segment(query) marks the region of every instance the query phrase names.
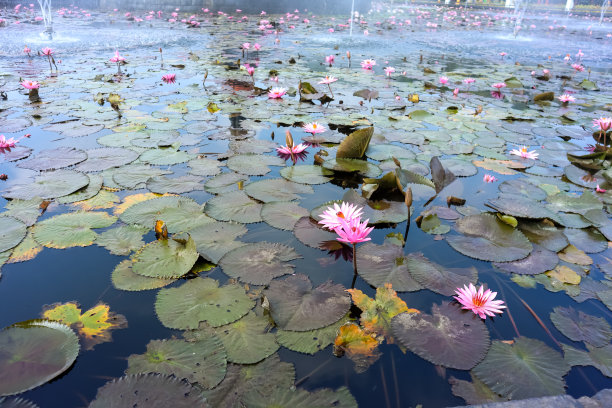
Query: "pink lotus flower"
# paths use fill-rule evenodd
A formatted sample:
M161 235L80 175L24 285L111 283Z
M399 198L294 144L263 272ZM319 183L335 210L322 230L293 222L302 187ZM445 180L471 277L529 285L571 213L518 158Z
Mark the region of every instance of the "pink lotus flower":
M576 72L580 72L584 71L584 67L582 65L574 63L573 65L572 63L572 68L575 69Z
M514 149L510 151L510 154L516 155L521 157L522 158L531 159L535 160L540 155L534 151L527 151L527 147L525 146L521 146L520 149Z
M119 55L118 51L115 51L115 56L114 56L108 60L111 62L116 63L118 64L126 61L127 60L123 57Z
M24 47L23 52L29 56L30 56L31 50L27 45L25 46Z
M273 99L280 99L285 95L287 91L285 88L279 87L277 88L272 88L268 93L268 98Z
M564 94L558 97L558 99L563 103L575 102L575 98L572 96L568 94Z
M499 90L506 87L507 86L506 83L502 82L498 83L491 84L493 85L491 86Z
M351 203L342 202L340 206L335 202L333 206L328 206L326 210L318 216L322 219L318 223L323 225L323 227L330 230L334 230L342 226L341 221L349 221L355 218L359 219L362 214L363 209Z
M505 52L500 52L499 54L502 58L503 60L503 57L507 55L507 53Z
M328 84L328 85L332 83L337 81L338 79L332 76L328 75L320 81L319 84Z
M325 62L331 67L333 64L335 60L335 56L334 55L330 55L325 57Z
M459 91L458 87L457 89L456 87L453 91L453 95L456 97L458 95Z
M50 56L54 53L52 49L48 47L46 47L42 49L41 52L43 55Z
M3 149L15 147L15 145L17 142L17 140L14 140L12 137L8 139L6 139L4 135L0 135L0 149Z
M596 193L600 193L601 194L606 193L607 190L605 189L600 188L600 187L598 184L596 187Z
M246 69L249 75L252 76L254 75L255 68L251 66L247 66L249 67L246 67Z
M487 183L492 183L498 180L495 176L489 174L485 174L483 178L483 181Z
M249 50L251 45L249 42L246 42L242 44L242 49L245 50Z
M391 67L386 67L385 66L384 71L387 77L390 77L392 73L396 72L395 71L395 68Z
M364 69L368 70L372 70L374 65L376 65L376 61L372 59L368 59L361 61L361 67Z
M255 43L253 46L253 48L257 51L259 51L261 49L261 45L259 43Z
M162 81L169 84L172 84L176 82L176 74L172 73L170 73L162 76Z
M299 154L303 152L307 149L308 146L300 143L300 144L294 146L288 147L290 146L281 146L276 148L277 152L280 154L286 155L290 155L294 154L295 155Z
M34 89L39 89L40 84L36 81L33 81L25 80L21 82L21 85L27 89L31 90Z
M449 79L449 78L445 76L441 76L439 79L439 81L442 85L446 85L448 83Z
M344 219L340 219L341 226L336 228L335 231L338 236L337 241L343 242L354 245L358 243L372 240L368 236L375 227L367 227L369 220L361 222L360 218L354 218L349 221Z
M462 309L473 311L476 314L482 319L486 319L486 316L493 316L497 313L502 313L502 309L507 307L503 305L503 300L493 300L496 296L498 292L492 292L489 288L484 292L484 286L481 285L477 291L476 287L470 282L469 287L464 285L464 288L457 288L454 292L458 295L453 298L463 305Z
M593 122L593 126L594 128L598 128L601 132L606 132L610 129L612 128L612 117L607 118L601 117L598 119L594 119Z
M473 78L465 78L463 81L463 83L469 85L475 82L475 79Z
M321 125L317 122L311 122L313 123L305 124L302 128L303 130L308 133L315 134L325 132L327 129L322 125Z

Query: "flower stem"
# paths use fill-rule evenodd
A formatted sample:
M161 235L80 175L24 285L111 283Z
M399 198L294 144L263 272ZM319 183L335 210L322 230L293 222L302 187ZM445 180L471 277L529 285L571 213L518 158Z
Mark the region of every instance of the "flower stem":
M333 91L332 92L331 87L329 83L328 82L328 87L330 91L332 99L334 98Z
M356 254L356 244L353 244L353 260L354 274L356 277L357 273L357 269Z

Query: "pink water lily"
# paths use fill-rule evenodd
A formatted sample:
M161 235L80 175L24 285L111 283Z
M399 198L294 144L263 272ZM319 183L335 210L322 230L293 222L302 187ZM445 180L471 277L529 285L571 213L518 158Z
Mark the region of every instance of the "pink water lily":
M445 76L441 76L439 79L439 81L442 85L446 85L449 81L449 78Z
M306 124L302 127L303 131L314 134L325 132L327 129L322 125L317 122L314 122Z
M500 83L493 83L492 86L493 87L499 90L506 87L507 86L506 83L502 82L498 82Z
M576 98L571 95L567 94L562 94L562 95L558 97L559 101L560 101L565 104L569 103L570 102L574 102Z
M526 146L522 146L518 149L514 149L510 151L510 154L516 155L521 157L522 158L531 159L535 160L540 155L534 151L528 151Z
M164 82L170 84L172 84L176 82L176 74L172 73L170 73L162 76L163 83Z
M342 226L342 220L348 221L355 218L359 219L362 214L363 209L353 204L345 202L342 202L339 206L336 202L332 206L328 206L326 210L318 216L322 219L318 223L323 225L323 227L329 230L334 230Z
M29 56L30 56L31 50L27 45L25 46L24 47L23 52Z
M54 53L52 49L48 47L44 47L41 51L43 55L47 56L51 56Z
M487 183L492 183L498 180L496 177L490 174L485 174L483 178L483 181Z
M464 285L464 288L457 288L454 292L458 295L453 297L463 305L462 309L471 310L482 319L486 319L486 316L493 316L497 313L501 314L506 306L503 305L504 301L500 300L493 300L496 296L498 292L492 292L489 288L484 292L484 286L481 285L478 289L470 282L469 287Z
M338 79L332 76L328 75L320 81L319 80L319 84L328 84L328 85L332 83L337 81Z
M574 64L571 65L573 69L577 72L581 72L584 71L584 67L582 65L574 63Z
M31 90L34 89L39 89L40 84L36 81L33 81L25 80L21 82L21 85L27 89Z
M300 154L306 150L308 146L305 145L300 143L300 144L294 146L288 147L290 146L281 146L276 148L277 152L284 155Z
M115 55L109 59L110 62L117 63L121 63L126 61L126 60L123 56L122 57L116 49L115 54Z
M15 146L18 141L13 138L6 139L4 135L0 135L0 148L4 149L9 148L15 147Z
M391 67L386 67L385 66L384 71L387 77L391 77L391 74L395 72L395 68Z
M273 99L280 99L285 95L287 91L285 88L280 87L278 88L272 88L268 93L268 98Z
M376 65L376 61L372 59L367 59L362 61L361 62L361 67L366 70L372 70L374 65Z
M598 184L596 187L596 193L600 193L601 194L606 193L607 190L605 189L600 188L600 187Z
M330 55L325 57L325 62L331 67L335 61L335 57L334 55Z
M354 245L358 243L372 240L368 236L375 227L367 227L369 220L361 222L360 218L354 218L349 221L342 219L340 221L340 226L335 229L336 234L338 234L338 241Z

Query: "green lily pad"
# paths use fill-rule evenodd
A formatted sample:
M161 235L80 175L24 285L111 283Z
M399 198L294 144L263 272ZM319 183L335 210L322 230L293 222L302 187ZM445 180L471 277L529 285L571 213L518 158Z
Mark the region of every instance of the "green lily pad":
M593 228L580 229L572 228L566 228L563 232L564 234L572 245L586 253L597 253L605 251L608 247L608 240L600 232Z
M331 176L333 175L333 172L320 166L314 165L297 165L293 166L289 166L281 169L280 173L283 178L296 183L307 184L323 184L329 181Z
M215 280L208 278L196 278L187 281L179 287L162 289L158 293L155 305L156 313L164 326L176 329L197 329L200 322L205 321L214 328L236 321L249 312L254 305L254 301L249 298L242 287L236 284L230 284L219 287L219 283Z
M68 195L57 198L56 197L56 201L61 204L68 204L77 202L87 200L96 196L100 191L104 182L104 178L99 174L89 174L89 184L85 187L78 190Z
M472 372L480 379L493 391L504 397L511 399L520 399L565 394L565 386L563 378L570 368L561 355L539 340L524 337L520 337L515 339L512 345L499 341L494 341L486 357Z
M528 182L522 179L514 179L505 181L499 185L499 189L502 193L513 196L517 195L521 195L527 197L532 200L537 200L537 201L545 199L547 195L543 190Z
M75 165L87 159L88 155L84 151L70 147L60 147L53 149L43 150L33 158L18 163L17 167L39 171L43 171L54 170Z
M450 303L444 303L440 305L433 304L431 315L423 313L402 313L394 317L391 323L394 337L405 347L421 357L437 365L453 368L467 370L472 368L482 360L487 353L490 345L489 334L484 323L476 314L463 311L458 305Z
M205 208L206 214L215 219L221 221L233 221L243 223L253 223L262 221L261 212L262 204L252 199L242 190L230 192L214 197L207 202Z
M328 389L323 389L310 392L305 390L288 388L284 389L277 388L269 395L264 396L260 394L247 394L244 399L245 408L267 408L271 407L280 408L310 408L314 407L329 408L357 408L357 403L347 388L342 387L335 391Z
M350 159L358 159L363 157L368 147L374 131L374 127L369 127L367 128L359 129L346 136L344 140L339 144L336 156L337 158ZM378 177L376 176L367 176L370 177Z
M176 279L163 279L146 277L135 273L132 270L132 260L124 260L116 266L112 273L111 278L114 287L120 290L131 291L138 291L156 289L166 286L176 281Z
M262 219L267 223L273 227L284 230L293 230L297 221L303 217L308 216L309 212L305 208L301 207L295 202L271 202L263 205L261 212Z
M148 179L168 174L173 173L168 170L164 170L145 164L130 164L117 169L113 173L112 177L114 182L120 186L125 188L132 189L143 188Z
M246 244L239 241L235 241L235 239L247 233L247 229L243 224L224 222L213 222L199 226L188 232L195 242L198 253L203 257L217 264L221 258L228 252Z
M190 168L189 173L199 176L215 176L221 172L220 168L223 164L217 160L204 157L199 157L192 160L187 163Z
M116 222L117 218L104 212L81 212L67 213L58 215L40 222L36 224L33 230L34 239L40 244L46 247L61 249L79 246L83 247L91 245L96 239L98 234L91 229L108 227Z
M88 185L90 181L89 177L82 173L72 170L58 170L44 173L35 177L34 181L26 184L15 185L9 188L3 195L3 197L13 199L30 200L37 197L47 200L68 195Z
M458 379L454 377L450 377L449 380L453 394L465 400L467 404L473 405L480 404L484 404L492 402L497 402L508 401L495 393L474 375L471 373L472 382Z
M148 150L140 155L139 160L143 162L155 165L173 165L186 162L192 159L195 156L184 151L178 150L172 147L168 148L160 148Z
M15 247L25 238L27 230L26 224L15 218L9 216L0 217L0 252L6 251Z
M74 331L64 324L42 320L35 320L16 324L0 331L0 396L14 395L37 387L53 379L69 368L75 360L79 352L79 340Z
M558 330L570 339L576 342L584 341L595 347L602 347L608 345L612 339L612 330L609 323L603 318L590 315L576 310L571 307L566 308L558 306L554 308L550 315L550 319Z
M547 220L535 222L522 222L519 224L519 228L530 241L543 247L550 251L557 252L565 248L569 243L566 237L561 230L556 227L553 223Z
M226 166L235 172L251 176L252 175L265 175L272 170L267 166L285 166L285 161L281 158L275 156L252 154L241 154L230 157L227 161Z
M489 201L488 205L501 213L516 217L531 219L539 219L548 218L557 221L558 217L557 214L546 207L539 202L520 195L504 195L500 197Z
M225 274L231 277L239 279L243 282L256 285L268 285L274 278L295 272L294 271L294 265L285 263L302 257L293 249L294 248L278 243L258 242L246 244L230 251L222 257L219 263Z
M277 354L274 354L264 360L254 365L248 365L228 364L227 373L224 380L216 387L212 390L203 392L209 403L216 408L231 408L245 405L243 401L247 396L254 394L259 394L264 397L268 396L276 389L288 389L294 386L295 377L295 373L293 365L289 363L281 361Z
M464 217L456 222L456 230L465 236L451 236L447 237L447 242L457 251L467 256L478 259L497 262L507 262L522 259L528 256L532 249L532 245L521 232L500 221L494 216L490 214L478 214Z
M79 171L88 172L93 172L105 170L114 167L119 167L130 163L138 158L138 153L129 149L109 147L105 147L106 148L91 149L87 151L87 159L78 165L75 169Z
M321 328L304 332L300 332L281 330L276 331L276 341L282 346L290 350L298 352L312 355L324 349L333 343L337 335L339 328L349 320L348 316L326 327Z
M151 340L147 345L147 351L143 354L133 354L128 357L128 366L125 374L137 374L158 373L164 375L172 375L178 379L184 379L192 383L196 383L206 389L211 389L220 383L225 376L227 363L225 349L219 338L213 334L205 338L201 338L194 342L189 342L182 340Z
M375 178L381 175L382 170L377 166L364 160L347 158L335 158L323 162L322 166L327 169L340 172L347 172L351 173L356 172L365 177L371 178Z
M308 217L302 217L295 225L294 230L294 234L299 241L310 247L318 249L323 249L322 246L325 242L332 241L339 243L337 240L336 242L337 234L333 233L322 228L321 225L311 218L307 216Z
M555 268L559 262L559 258L555 252L534 245L534 250L525 258L517 261L507 262L497 262L493 263L494 266L506 272L524 275L534 275L542 273Z
M41 214L40 204L44 201L40 197L35 197L29 200L24 200L14 199L7 202L5 206L5 211L0 214L0 216L6 217L9 216L21 221L28 226L33 225Z
M274 280L264 292L270 304L270 314L279 328L284 330L305 331L322 328L338 321L344 316L350 307L351 300L342 285L332 283L328 281L313 289L310 280L305 275L297 274L282 280Z
M565 361L572 366L593 366L602 372L601 373L607 377L612 377L612 345L608 344L603 347L595 347L589 344L586 344L587 352L580 350L564 344L563 348L565 356Z
M450 158L446 159L441 159L441 164L449 171L454 175L458 177L469 177L475 175L478 171L477 167L473 165L470 161L462 159L454 158Z
M417 156L415 153L409 150L399 146L390 144L379 144L375 145L370 145L366 152L366 156L374 160L381 161L393 158L394 157L398 159L413 159Z
M262 202L267 203L275 201L290 201L297 200L301 198L299 194L312 194L314 191L311 186L296 183L280 178L273 178L256 181L249 184L245 187L245 192L251 197Z
M427 259L420 253L414 253L407 256L408 266L412 277L423 287L446 296L450 296L454 295L457 288L472 283L476 283L478 279L478 273L475 267L463 268L446 268Z
M270 324L269 320L265 317L257 316L254 312L250 312L239 320L235 322L216 328L216 332L223 344L227 353L227 358L229 362L240 364L254 364L266 358L276 352L279 347L275 340L275 335L268 331Z
M164 279L178 278L189 272L199 256L193 239L190 236L188 240L174 238L158 240L144 246L132 259L133 263L132 270L136 274L148 277Z
M433 235L442 234L447 234L450 230L450 226L447 224L441 224L440 220L436 214L428 214L422 219L420 227L423 231L429 234L435 234Z
M243 183L249 179L248 176L233 172L228 172L220 174L206 182L204 187L207 192L214 194L221 194L232 191L237 190L239 185Z
M197 190L203 190L202 177L191 175L184 175L186 176L172 177L172 178L163 176L153 177L146 182L146 187L152 192L160 194L168 194L166 193L179 194Z
M111 254L118 255L129 255L132 251L136 251L144 245L143 235L150 230L145 227L130 225L127 226L123 225L121 226L107 230L99 234L96 240L96 244L109 250Z
M203 224L213 222L213 220L203 213L202 206L191 199L186 197L170 196L165 196L140 202L129 207L120 215L120 220L127 224L135 224L153 229L157 220L165 221L169 233L184 232Z
M180 408L205 408L209 407L199 387L192 386L186 381L179 380L174 377L154 374L140 374L138 375L128 375L109 382L99 389L95 399L90 403L89 408L130 407L151 406L151 402L155 401L154 406Z
M272 141L257 139L246 139L248 140L231 141L228 147L231 151L237 154L253 153L258 154L266 153L272 151L278 145Z
M579 196L574 196L563 193L559 193L553 196L547 198L550 208L554 210L579 214L584 214L589 211L594 210L601 210L603 206L599 199L590 192L586 191Z
M386 283L391 283L394 290L401 292L408 291L417 291L424 288L412 277L410 272L412 267L416 267L420 259L416 259L411 256L405 256L402 247L389 242L379 245L368 242L358 247L357 252L357 268L361 277L369 284L376 287L381 287Z

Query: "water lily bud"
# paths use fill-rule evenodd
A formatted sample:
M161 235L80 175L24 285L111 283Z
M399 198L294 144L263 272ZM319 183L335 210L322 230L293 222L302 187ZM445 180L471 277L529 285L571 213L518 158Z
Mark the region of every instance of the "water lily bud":
M412 191L410 187L408 187L405 192L405 203L408 208L412 207L413 199Z
M346 54L348 59L351 59L351 55L350 51L347 51Z
M293 139L291 134L289 130L286 130L286 143L287 147L292 148L294 145Z
M392 156L392 158L395 164L400 168L401 168L401 164L399 160L396 157Z

